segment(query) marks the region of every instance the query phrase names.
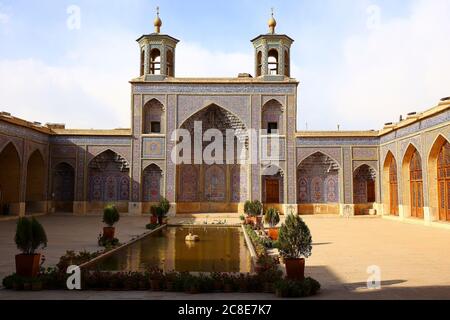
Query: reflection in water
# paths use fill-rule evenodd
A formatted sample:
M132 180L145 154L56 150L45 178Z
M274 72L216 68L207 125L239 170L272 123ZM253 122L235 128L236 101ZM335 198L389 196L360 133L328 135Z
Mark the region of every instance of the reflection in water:
M144 271L150 267L158 267L165 271L214 272L251 272L251 257L244 243L242 231L238 228L212 227L202 227L194 228L174 227L165 229L137 242L126 248L99 262L94 268L105 271ZM200 237L200 242L193 242L185 241L186 236L190 233L194 233Z

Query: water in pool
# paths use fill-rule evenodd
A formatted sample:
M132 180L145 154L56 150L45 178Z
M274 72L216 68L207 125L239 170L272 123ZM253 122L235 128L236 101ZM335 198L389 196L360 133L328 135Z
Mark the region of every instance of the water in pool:
M251 256L245 244L244 236L240 228L216 227L168 227L121 250L95 264L93 268L105 271L143 271L152 267L157 267L165 271L194 272L251 272ZM184 239L191 232L201 237L199 242L188 242Z

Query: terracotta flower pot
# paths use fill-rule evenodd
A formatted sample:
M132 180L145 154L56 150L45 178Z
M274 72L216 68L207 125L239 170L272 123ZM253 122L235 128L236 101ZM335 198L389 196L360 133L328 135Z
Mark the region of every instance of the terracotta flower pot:
M109 240L113 240L115 236L115 228L113 227L104 227L103 230L103 235L105 239Z
M160 291L161 287L160 286L160 281L158 280L151 280L150 283L152 292L153 291Z
M27 254L19 254L21 255L16 255L15 259L16 263L16 274L20 276L28 278L32 278L36 277L39 273L40 269L41 254L25 255Z
M262 221L263 217L262 216L258 216L255 218L255 222L257 226L262 225Z
M287 278L291 280L300 280L300 281L305 279L304 273L305 269L305 259L301 258L303 259L284 259L285 264L286 268Z
M156 225L158 222L158 217L156 216L151 216L150 223L154 225Z
M270 228L269 231L269 236L273 241L277 241L278 239L279 233L279 229L277 228Z

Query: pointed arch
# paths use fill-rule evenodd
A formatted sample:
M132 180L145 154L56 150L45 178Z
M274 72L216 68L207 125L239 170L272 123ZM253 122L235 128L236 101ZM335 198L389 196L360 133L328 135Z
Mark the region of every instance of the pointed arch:
M150 68L149 73L153 75L160 75L161 73L161 52L159 49L155 48L150 51Z
M422 157L419 151L412 142L410 143L406 149L402 163L402 175L403 179L402 198L406 214L412 217L423 219L424 215L423 209L424 205L423 182L423 166Z
M46 174L46 170L44 158L40 150L36 149L30 156L27 163L26 184L26 212L29 213L46 212L41 203L46 200L46 192L45 188Z
M168 49L166 52L166 75L170 77L174 77L175 76L174 67L174 54L172 50Z
M203 106L200 110L195 111L189 115L186 119L182 121L179 127L180 128L185 128L189 126L189 122L193 122L193 119L200 118L202 114L206 112L208 109L213 108L217 108L219 109L226 114L231 115L239 124L239 125L242 129L246 129L247 127L244 121L243 122L240 116L239 116L234 112L225 107L215 103L207 103L207 104Z
M143 170L142 181L142 196L144 202L159 202L163 196L163 171L156 163L151 163Z
M434 141L428 156L428 186L430 209L431 215L433 220L450 221L450 142L444 135L439 134Z
M284 203L284 172L282 168L274 164L270 164L263 167L261 172L262 176L261 175L263 198L263 202L266 206L279 205Z
M298 192L297 197L298 204L336 204L340 202L339 182L340 176L340 167L337 161L320 150L312 153L301 161L297 168L297 188ZM306 213L315 213L313 212L303 212ZM307 210L307 207L301 210Z
M88 195L89 201L96 202L102 202L111 203L123 201L129 201L130 187L130 171L128 161L120 155L109 149L94 157L90 162L88 168Z
M263 105L262 109L261 120L261 125L263 130L267 130L267 134L275 134L284 135L284 107L279 101L275 99L271 99Z
M54 166L52 170L52 198L54 207L56 212L73 212L73 206L75 190L75 169L72 165L65 161L61 161Z
M394 155L391 151L388 151L383 164L383 173L382 185L383 210L385 214L397 216L399 215L399 204L398 175L398 171L397 162Z
M18 208L15 207L20 200L21 164L19 153L14 143L10 142L4 146L0 152L0 211L8 210L12 214L18 214Z
M284 51L284 75L288 77L290 77L290 55L288 50L286 48Z
M271 75L278 75L279 73L279 61L280 55L277 49L273 48L268 51L268 74Z
M301 158L298 159L298 166L300 166L302 162L314 155L319 154L320 154L329 158L341 169L340 161L331 155L327 152L323 150L319 150L321 151L312 151L305 155Z
M165 109L163 103L157 99L154 98L147 102L146 102L143 108L143 113L142 134L160 134L165 133Z
M257 56L257 69L256 76L258 77L262 76L263 71L262 55L262 51L258 51Z
M375 182L377 178L377 174L374 168L367 164L363 164L354 170L353 177L353 192L354 204L362 204L375 203Z

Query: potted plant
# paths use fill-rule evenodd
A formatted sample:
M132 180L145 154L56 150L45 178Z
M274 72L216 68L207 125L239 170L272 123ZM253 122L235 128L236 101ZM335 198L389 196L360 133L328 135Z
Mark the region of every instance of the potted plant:
M43 226L34 218L30 219L23 217L18 220L15 238L15 242L19 250L21 250L22 254L16 255L15 259L16 265L16 274L22 277L33 278L37 276L40 270L41 254L35 252L40 247L45 248L47 245L47 237Z
M244 206L244 209L245 213L249 216L246 222L249 224L258 225L262 223L262 219L261 215L262 213L263 207L262 203L258 200L254 200L256 201L247 201Z
M271 208L266 212L265 217L265 221L270 227L269 232L269 236L273 241L277 241L278 239L279 230L276 227L280 221L280 214L278 210L274 208Z
M160 201L159 206L160 207L162 211L161 224L165 224L167 223L166 218L169 212L171 207L170 203L166 198L162 198Z
M10 205L8 204L4 204L2 208L2 213L5 217L6 216L10 215Z
M279 247L280 254L283 258L286 268L287 278L294 280L304 280L305 258L311 257L312 245L312 237L309 228L301 218L300 216L289 214L286 219L285 223L281 227L279 233L278 247Z
M158 222L158 206L155 205L151 207L151 215L150 224L152 225L156 225Z
M103 238L106 240L113 240L115 236L115 230L114 226L120 219L120 215L116 207L112 205L108 205L110 206L105 207L103 217L103 222L108 226L103 228Z

